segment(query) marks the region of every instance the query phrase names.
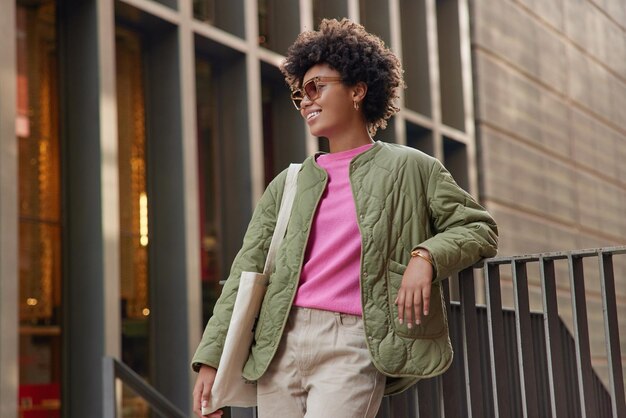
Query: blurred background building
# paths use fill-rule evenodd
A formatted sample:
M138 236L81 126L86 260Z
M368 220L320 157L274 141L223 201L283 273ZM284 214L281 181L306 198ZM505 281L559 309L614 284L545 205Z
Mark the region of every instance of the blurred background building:
M102 409L102 356L118 357L184 411L189 411L193 378L188 364L242 237L254 205L266 185L284 166L326 148L325 141L309 135L278 69L284 53L300 31L315 28L323 17L350 17L378 35L402 58L407 86L401 97L401 111L375 139L409 145L441 159L458 181L491 211L500 225L500 255L509 255L619 245L626 240L626 2L615 0L0 0L0 371L0 417L100 416ZM603 343L600 290L592 270L586 285L594 367L601 377L606 366ZM626 315L626 267L616 264L617 298L621 316ZM128 391L123 391L125 416L141 416L146 407ZM569 292L566 276L559 283L559 311L567 324L572 316L565 303ZM530 271L531 308L541 308L538 281ZM511 276L503 275L504 299L513 303L506 290Z

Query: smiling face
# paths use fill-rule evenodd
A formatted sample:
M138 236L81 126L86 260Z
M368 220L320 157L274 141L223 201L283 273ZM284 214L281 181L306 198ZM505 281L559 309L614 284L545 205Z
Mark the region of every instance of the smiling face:
M327 137L330 141L335 137L347 135L352 129L362 130L364 122L361 112L356 110L354 106L354 101L361 102L364 92L360 95L357 87L351 87L339 82L327 82L318 81L318 97L312 101L306 96L302 99L300 111L308 126L312 135ZM341 77L340 73L332 68L327 64L317 64L309 69L304 75L303 84L315 77Z

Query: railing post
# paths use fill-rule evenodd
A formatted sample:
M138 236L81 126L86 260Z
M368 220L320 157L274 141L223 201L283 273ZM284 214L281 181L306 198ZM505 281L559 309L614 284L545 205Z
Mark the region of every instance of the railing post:
M440 399L442 416L441 418L456 417L462 416L462 406L463 400L457 385L458 381L457 376L453 372L456 368L454 362L450 369L441 376L441 395ZM451 320L453 319L450 297L450 288L453 279L450 278L446 281L442 282L441 287L444 299L446 309L446 313L449 323L451 340L453 338L453 345L455 336L454 328L457 324Z
M525 261L512 260L512 271L514 287L514 296L516 315L516 324L517 346L523 415L526 418L539 417L537 391L537 384L535 374L535 365L534 352L532 342L533 337L531 328L530 317L528 285L526 265Z
M470 418L480 418L484 417L483 399L483 392L481 376L480 353L477 312L476 309L473 266L465 269L459 273L459 282L463 330L463 354L465 362L465 380L467 403L468 408L467 415Z
M415 411L415 418L442 417L441 400L441 378L437 377L420 381L413 390L413 401L410 406L410 410Z
M491 377L492 381L495 418L511 418L511 403L508 389L510 380L504 340L504 330L501 291L499 264L485 263L484 271L486 290L487 313L490 356L491 362Z
M113 358L106 356L102 358L103 395L103 418L116 418L116 405L115 376L115 366Z
M599 262L602 296L603 308L605 313L604 318L604 325L606 349L607 354L612 414L613 418L626 418L626 404L624 394L624 386L621 362L619 327L617 315L616 299L613 260L612 254L608 253L599 253Z
M567 416L567 406L566 401L563 356L563 347L561 339L560 320L558 312L558 306L556 288L556 281L554 261L540 257L540 266L542 293L543 310L546 353L548 368L548 372L551 410L552 418L558 418Z
M597 412L593 382L589 337L584 278L584 274L582 257L569 254L568 257L569 267L570 287L572 295L572 309L573 313L578 381L578 388L582 418L593 418L597 417Z

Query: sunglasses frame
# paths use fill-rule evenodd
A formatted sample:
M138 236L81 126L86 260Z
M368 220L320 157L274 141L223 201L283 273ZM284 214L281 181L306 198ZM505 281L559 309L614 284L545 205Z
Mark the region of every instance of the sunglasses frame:
M320 85L338 82L342 82L344 80L340 77L332 76L317 76L308 80L303 84L301 88L293 88L291 94L291 98L292 102L297 110L301 110L301 104L302 100L306 97L311 101L315 100L320 97L319 89ZM306 94L306 86L310 84L310 83L314 83L317 94L313 98ZM302 97L296 97L294 96L299 93Z

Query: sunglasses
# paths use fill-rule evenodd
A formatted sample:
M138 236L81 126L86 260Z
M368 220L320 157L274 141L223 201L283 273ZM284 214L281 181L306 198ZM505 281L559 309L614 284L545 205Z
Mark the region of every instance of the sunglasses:
M293 89L291 95L291 99L296 109L301 111L301 103L305 96L311 101L316 100L320 94L320 87L326 84L336 82L342 82L342 77L328 77L318 76L310 79L300 88Z

